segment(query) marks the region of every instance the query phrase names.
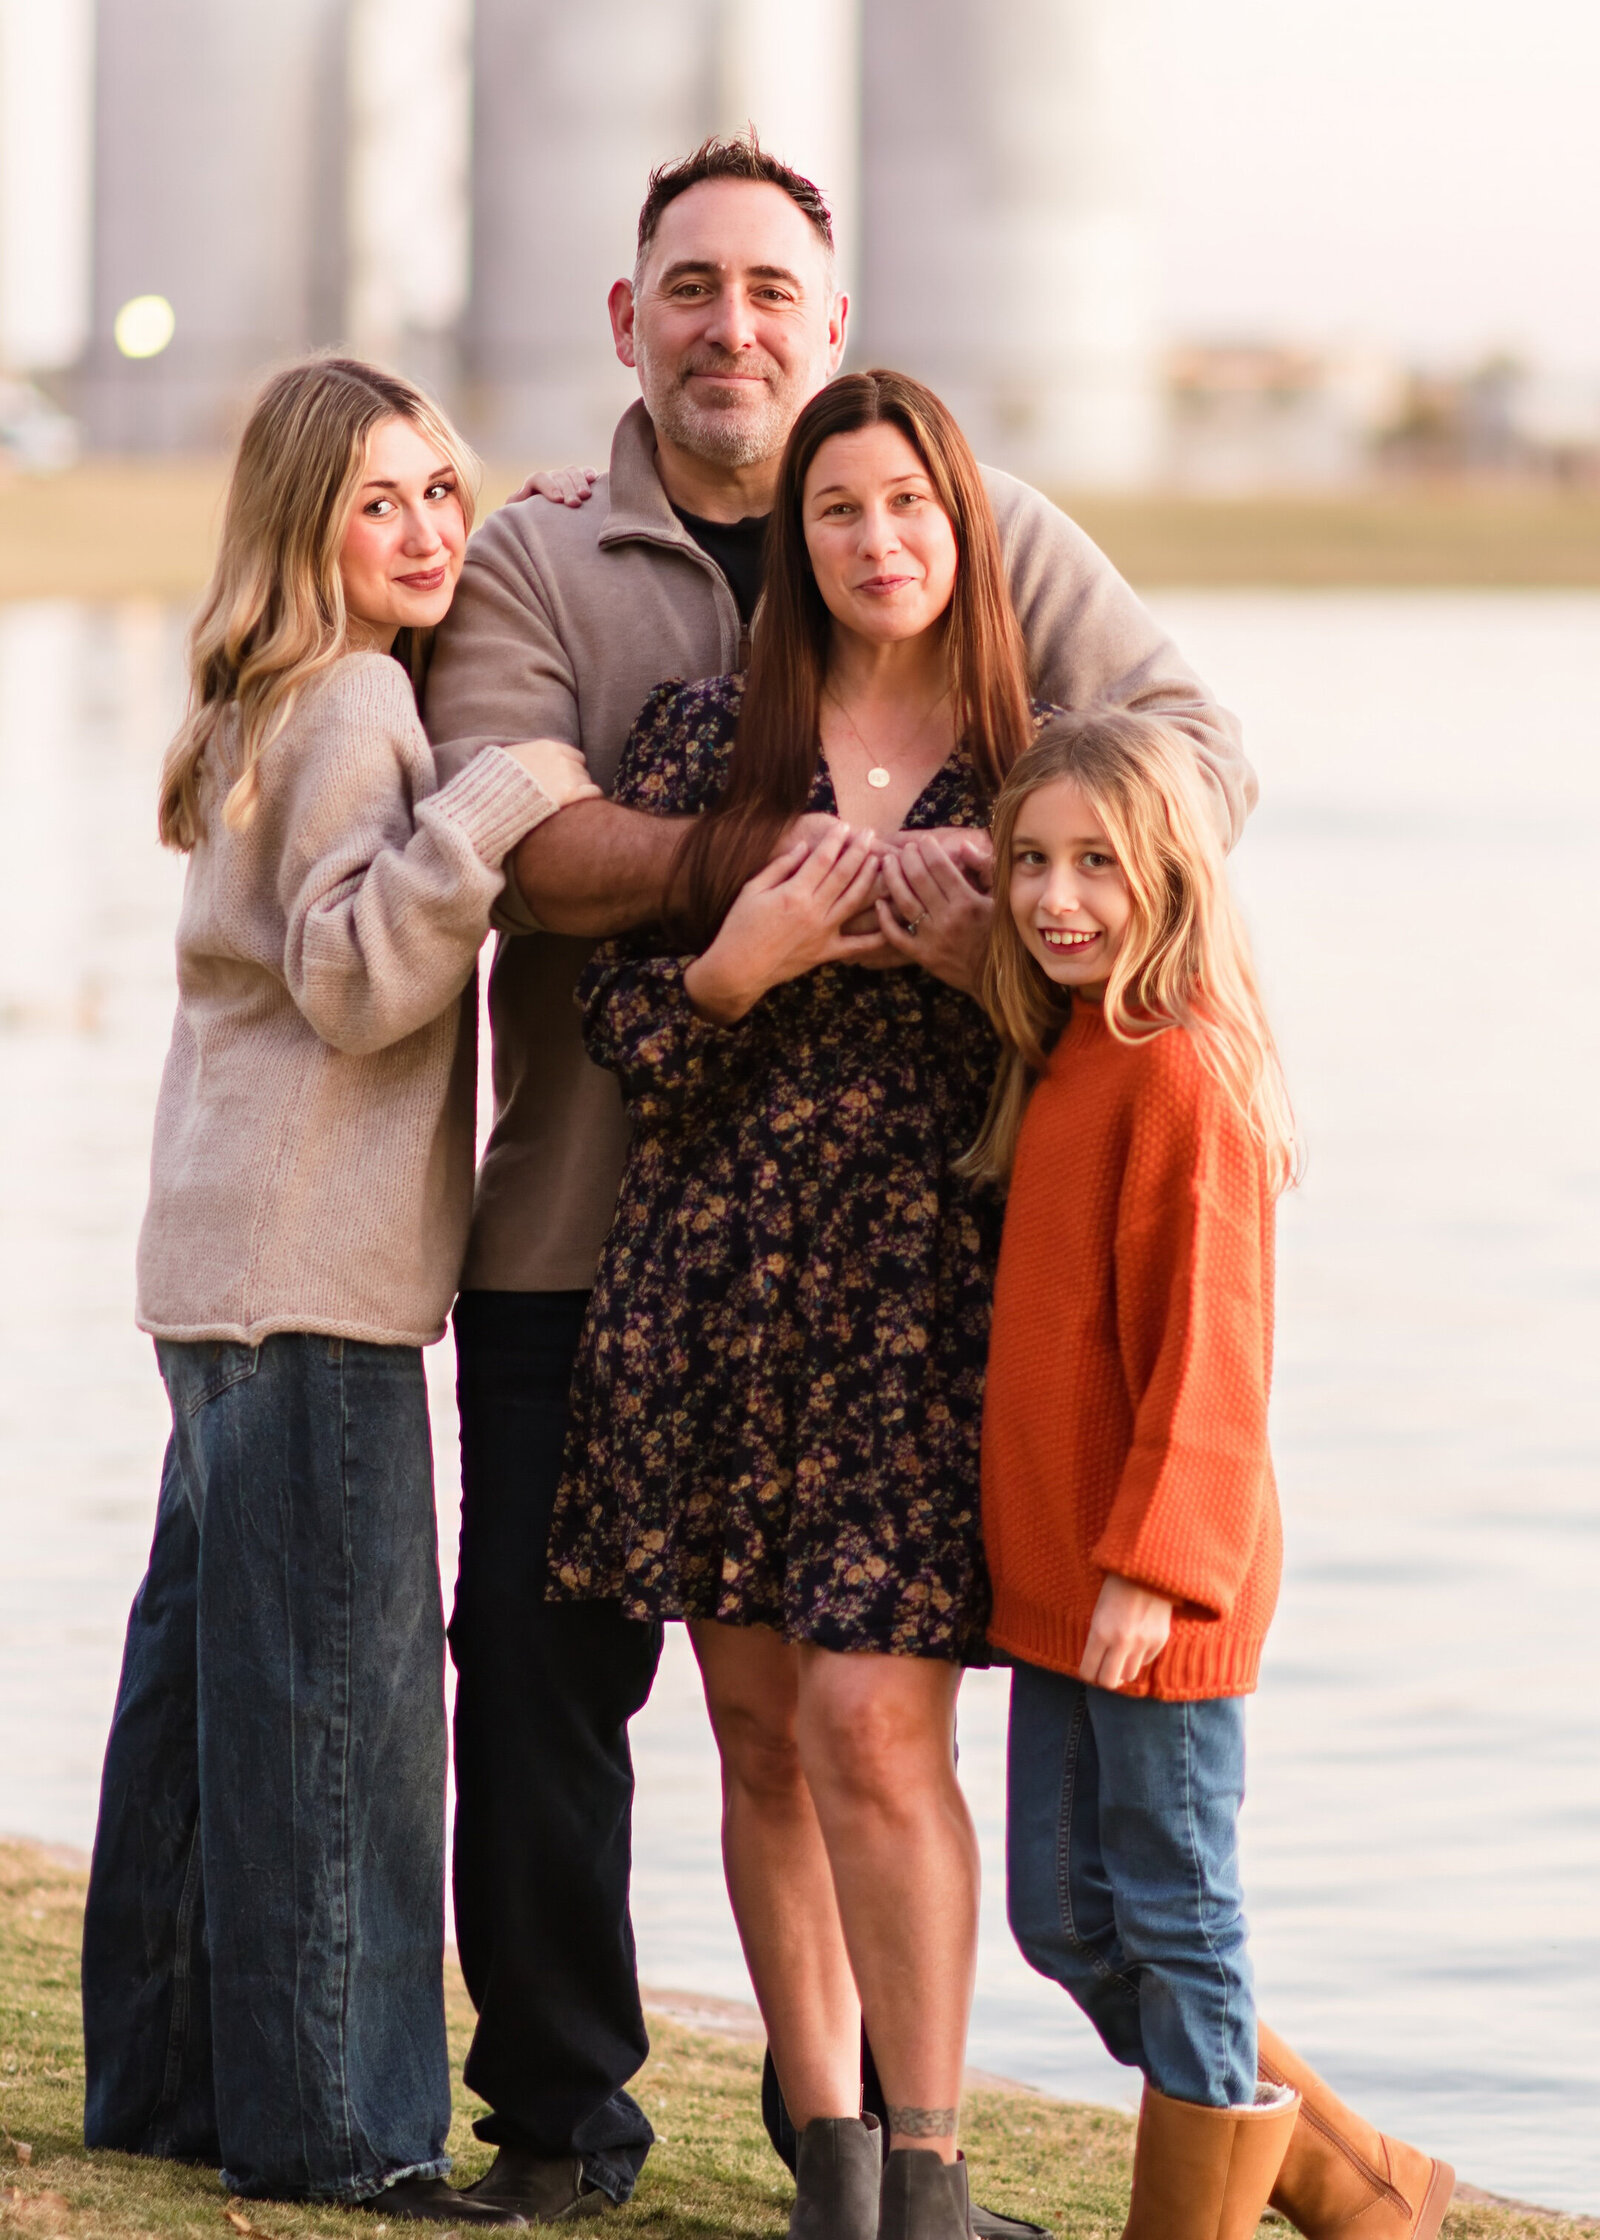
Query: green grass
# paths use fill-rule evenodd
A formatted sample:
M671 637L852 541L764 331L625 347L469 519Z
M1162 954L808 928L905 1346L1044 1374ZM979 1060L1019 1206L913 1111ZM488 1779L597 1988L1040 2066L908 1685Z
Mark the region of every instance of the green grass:
M71 2236L138 2234L188 2240L296 2240L303 2234L363 2240L386 2229L381 2219L291 2205L229 2205L211 2172L82 2148L83 2067L78 2014L78 1964L84 1876L31 1846L0 1843L0 2231ZM695 2032L653 2017L654 2051L635 2087L660 2136L632 2205L604 2221L607 2234L687 2240L710 2236L773 2240L785 2230L791 2190L761 2131L758 2101L759 2047ZM980 2090L968 2097L963 2134L979 2199L1053 2226L1060 2240L1118 2240L1126 2207L1131 2124L1115 2111L1070 2106L1022 2091ZM1443 2230L1450 2240L1600 2240L1600 2222L1578 2222L1481 2205L1454 2209ZM452 1967L448 1987L455 2097L451 2145L458 2181L480 2175L492 2155L469 2131L475 2104L460 2082L460 2064L470 2034L471 2010Z

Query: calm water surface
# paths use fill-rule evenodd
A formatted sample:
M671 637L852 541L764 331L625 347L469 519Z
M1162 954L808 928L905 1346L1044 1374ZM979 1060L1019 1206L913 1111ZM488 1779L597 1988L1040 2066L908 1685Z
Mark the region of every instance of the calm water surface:
M1476 2182L1562 2207L1600 2209L1600 1653L1594 1616L1600 1534L1600 1013L1594 997L1593 899L1600 886L1600 600L1588 596L1175 594L1155 602L1201 670L1244 716L1266 798L1235 861L1312 1151L1307 1183L1284 1207L1275 1437L1288 1535L1287 1584L1253 1715L1246 1867L1263 2010L1384 2122L1436 2147ZM166 1416L148 1345L131 1327L132 1255L172 996L171 935L182 871L152 843L154 769L181 696L179 618L154 607L29 604L0 609L0 1238L0 1827L87 1846L125 1615L147 1548ZM719 1878L715 1765L687 1649L675 1628L655 1698L639 1726L638 1929L645 1980L740 1996L748 1989ZM1000 1882L1005 1676L969 1680L962 1715L963 1771L983 1835L988 1886L973 2061L1060 2091L1132 2104L1133 2084L1008 1945ZM431 1354L447 1577L456 1512L448 1347Z

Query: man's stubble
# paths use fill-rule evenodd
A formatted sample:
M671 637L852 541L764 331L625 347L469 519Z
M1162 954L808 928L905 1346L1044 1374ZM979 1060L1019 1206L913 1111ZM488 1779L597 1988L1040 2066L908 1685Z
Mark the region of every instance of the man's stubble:
M658 432L685 452L712 465L732 469L747 468L776 458L782 451L799 412L827 376L785 372L769 360L761 369L767 383L760 395L720 407L696 402L687 387L691 374L708 369L680 364L660 368L648 351L641 348L636 363L645 405Z

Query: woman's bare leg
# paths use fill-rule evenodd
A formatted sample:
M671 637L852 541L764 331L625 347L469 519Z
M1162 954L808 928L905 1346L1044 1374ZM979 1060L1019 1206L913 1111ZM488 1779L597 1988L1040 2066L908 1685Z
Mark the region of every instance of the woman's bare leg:
M955 1772L954 1710L962 1670L944 1661L863 1653L840 1654L807 1646L799 1649L798 1749L825 1841L844 1934L890 2116L890 2147L923 2147L952 2159L976 1958L979 1865L975 1833Z
M860 2007L840 1925L828 1858L794 1738L799 1652L768 1629L692 1621L690 1630L722 1763L724 1860L728 1890L786 2104L797 2129L819 2117L856 2116L860 2110Z

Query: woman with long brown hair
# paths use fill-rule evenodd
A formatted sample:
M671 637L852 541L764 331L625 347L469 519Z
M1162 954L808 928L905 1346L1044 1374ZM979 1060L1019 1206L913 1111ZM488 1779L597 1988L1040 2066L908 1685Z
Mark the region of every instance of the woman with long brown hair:
M615 798L663 814L692 816L669 891L667 925L603 945L581 984L589 1053L618 1075L634 1122L632 1149L580 1351L568 1465L552 1528L553 1595L619 1599L631 1616L688 1620L723 1761L728 1884L786 2102L801 2133L793 2233L866 2240L882 2230L903 2237L966 2232L966 2180L954 2142L976 1937L977 1859L953 1760L953 1715L963 1661L980 1655L988 1596L977 1526L978 1436L999 1198L955 1171L985 1112L997 1049L974 996L990 904L937 831L986 828L991 797L1033 733L1021 648L984 487L965 441L938 399L906 377L880 371L838 380L802 411L784 457L749 676L662 688L645 707L624 757ZM859 2111L863 2015L890 2108L890 2153Z

